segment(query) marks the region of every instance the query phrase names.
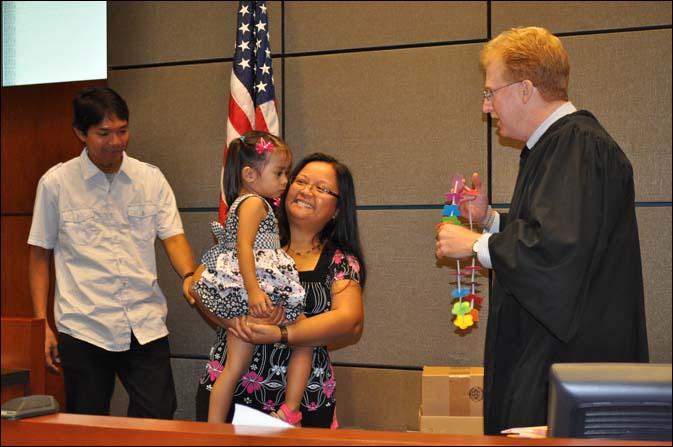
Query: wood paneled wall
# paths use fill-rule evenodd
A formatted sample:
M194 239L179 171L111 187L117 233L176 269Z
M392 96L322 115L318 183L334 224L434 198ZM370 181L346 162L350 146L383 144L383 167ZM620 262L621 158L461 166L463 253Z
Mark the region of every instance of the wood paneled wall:
M2 87L2 133L1 198L2 202L1 241L2 263L1 310L2 317L29 317L33 315L28 279L28 239L37 184L41 176L51 167L78 155L82 149L82 145L72 131L72 101L77 92L91 85L103 86L107 84L106 80L87 81L7 87ZM64 405L62 375L46 374L46 393L55 396L63 409ZM53 307L53 264L52 273L49 305ZM49 323L54 328L53 314Z

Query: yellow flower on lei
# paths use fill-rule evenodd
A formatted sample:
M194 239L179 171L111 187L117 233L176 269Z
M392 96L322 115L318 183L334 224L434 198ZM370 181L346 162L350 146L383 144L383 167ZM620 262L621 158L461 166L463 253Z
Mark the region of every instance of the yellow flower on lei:
M454 325L458 327L462 330L466 329L466 328L471 326L474 324L472 315L468 314L463 316L461 315L457 316L454 321Z

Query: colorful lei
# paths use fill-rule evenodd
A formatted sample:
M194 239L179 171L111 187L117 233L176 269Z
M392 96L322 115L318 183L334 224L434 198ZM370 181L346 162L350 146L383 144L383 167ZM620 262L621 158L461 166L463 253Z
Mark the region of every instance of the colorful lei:
M461 261L457 258L455 275L458 281L450 283L458 285L451 293L453 306L452 313L455 317L453 323L460 331L465 331L479 321L479 309L483 298L477 295L478 290L476 288L479 284L475 279L475 275L481 269L476 264L476 255L472 255L471 265L461 269ZM457 204L463 200L464 195L476 196L476 191L464 186L464 177L459 174L454 177L451 189L446 195L441 222L438 228L445 224L463 225L459 218L461 214ZM468 216L470 230L473 230L471 211ZM461 277L470 277L468 282L461 281Z

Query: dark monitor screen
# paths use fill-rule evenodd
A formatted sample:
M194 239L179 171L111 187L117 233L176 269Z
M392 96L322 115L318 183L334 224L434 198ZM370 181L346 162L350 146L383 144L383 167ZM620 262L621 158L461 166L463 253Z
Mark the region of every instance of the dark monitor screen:
M550 372L548 412L548 437L648 440L671 440L671 383L672 373L671 364L617 363L561 363L552 365Z

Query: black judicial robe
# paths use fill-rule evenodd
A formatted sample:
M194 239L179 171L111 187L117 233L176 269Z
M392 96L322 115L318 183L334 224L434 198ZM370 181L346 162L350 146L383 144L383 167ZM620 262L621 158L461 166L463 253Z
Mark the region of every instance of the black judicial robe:
M501 231L491 236L488 243L494 274L494 281L489 302L485 352L484 402L485 434L498 434L503 428L546 425L549 368L552 363L573 362L648 362L648 354L640 249L634 202L634 188L632 167L626 156L591 113L579 110L556 121L534 146L517 179L509 213L501 216Z

